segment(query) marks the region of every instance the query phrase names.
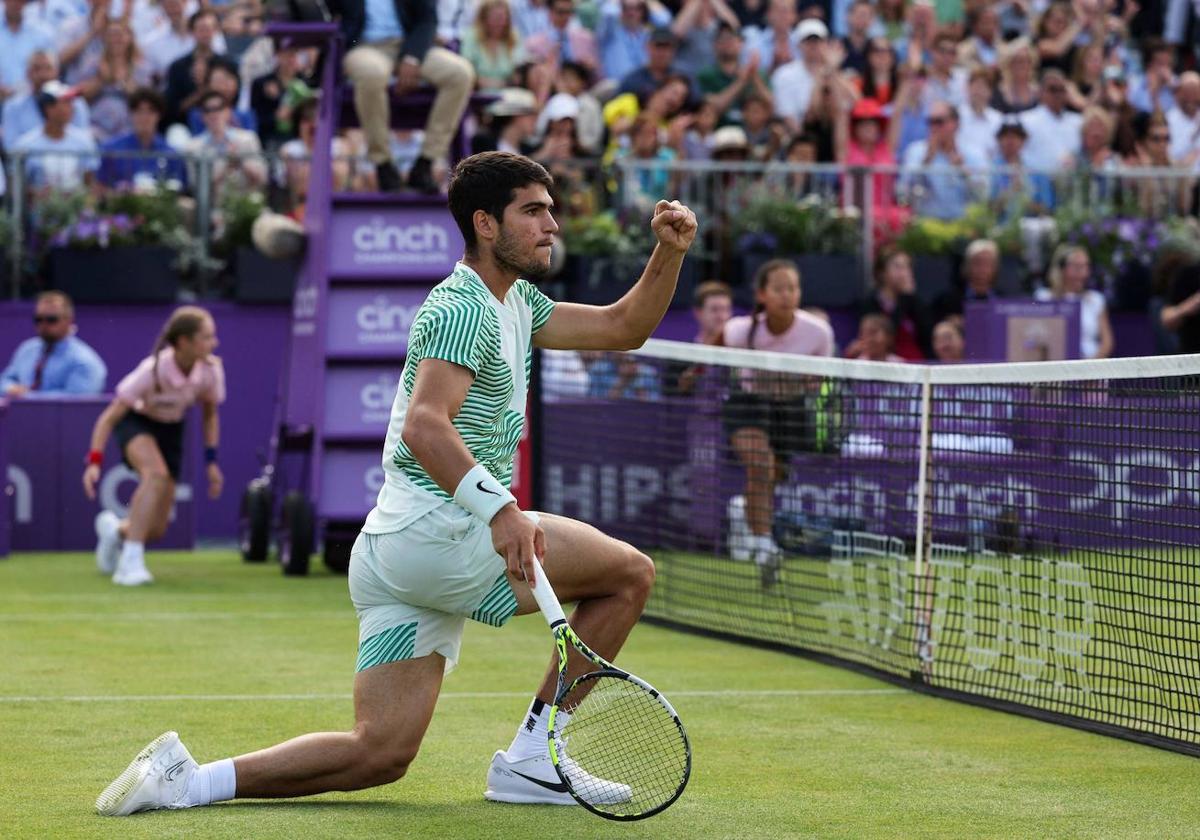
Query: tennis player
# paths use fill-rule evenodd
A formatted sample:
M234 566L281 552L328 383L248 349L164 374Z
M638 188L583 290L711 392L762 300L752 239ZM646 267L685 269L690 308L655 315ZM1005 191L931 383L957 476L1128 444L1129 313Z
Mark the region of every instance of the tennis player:
M467 246L452 274L432 290L414 319L382 457L386 481L352 551L349 585L360 623L353 730L306 735L250 754L198 766L173 731L150 743L96 802L100 814L123 815L150 809L191 807L234 798L291 797L385 785L403 777L415 758L432 716L445 673L456 664L466 618L494 626L537 609L527 582L537 575L536 556L563 602L579 602L570 623L602 657L614 658L641 613L655 578L653 564L645 554L578 521L520 510L509 490L513 457L524 423L531 347L616 351L640 346L659 323L674 293L681 262L696 233L696 217L678 202L658 201L650 225L658 241L640 279L623 298L604 308L553 302L524 278L547 271L556 224L552 216L551 178L540 165L520 155L491 151L464 159L453 172L448 203ZM507 750L497 751L487 773L486 798L509 803L574 804L548 758L546 726L557 678L551 666ZM592 779L607 786L614 802L630 796L626 786ZM588 669L581 657L570 665L576 675Z
M734 452L745 469L745 515L749 525L751 557L759 567L762 585L768 589L778 582L781 552L771 535L776 483L785 479L792 454L805 449L810 420L804 400L812 385L805 378L748 370L739 373L723 409L723 422ZM799 268L788 259L774 259L763 264L755 275L755 307L750 315L731 318L725 323L717 343L725 346L813 356L833 356L835 335L827 321L800 309L801 287Z
M210 498L219 497L224 479L216 460L219 437L218 405L225 400L225 380L221 360L212 354L217 345L215 321L206 310L191 305L178 308L164 325L150 355L118 383L115 397L98 418L93 429L82 483L88 499L95 499L106 444L111 434L116 434L125 463L139 475L127 518L122 520L109 510L100 511L95 522L97 537L96 559L98 568L119 585L138 586L154 581L144 562L145 543L161 538L168 526L182 463L184 418L188 409L198 401L202 408L206 471Z

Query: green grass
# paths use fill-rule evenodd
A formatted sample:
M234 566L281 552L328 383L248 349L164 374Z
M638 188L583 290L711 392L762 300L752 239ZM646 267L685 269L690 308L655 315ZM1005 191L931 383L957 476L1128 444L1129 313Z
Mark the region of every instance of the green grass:
M116 820L93 815L93 799L143 744L167 728L177 728L199 761L251 750L306 731L347 727L357 626L341 579L319 573L304 580L284 580L273 566L243 566L232 553L153 554L154 587L120 591L96 574L86 555L17 555L0 563L0 838L183 837L192 838L525 837L772 838L811 837L1175 837L1198 834L1200 762L1180 755L905 692L855 674L779 654L646 627L637 629L621 662L668 692L688 727L696 757L692 783L682 799L662 815L637 825L609 824L579 809L503 806L482 800L485 769L493 750L507 745L550 651L547 630L537 615L516 620L504 630L470 626L459 671L451 676L423 749L407 778L387 788L287 802L244 802Z

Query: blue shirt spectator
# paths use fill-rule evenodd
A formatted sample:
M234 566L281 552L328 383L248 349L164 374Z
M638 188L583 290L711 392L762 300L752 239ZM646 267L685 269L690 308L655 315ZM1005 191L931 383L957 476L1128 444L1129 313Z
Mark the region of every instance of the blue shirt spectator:
M13 96L4 103L0 118L0 133L10 146L19 138L42 127L44 121L36 101L36 97L31 94ZM85 100L81 96L74 99L70 126L86 131L90 131L90 110Z
M156 181L177 181L182 188L188 183L184 160L157 133L157 127L165 108L165 99L153 89L141 88L129 95L128 106L133 132L111 140L102 147L103 152L143 153L136 155L103 155L98 178L105 186L113 187L131 184L143 178Z
M647 21L656 26L668 26L671 19L670 13L662 8L652 11L648 10L644 0L608 0L602 10L597 29L597 37L604 76L612 80L620 80L647 63L650 28Z
M44 118L43 126L22 136L12 147L16 151L30 152L25 161L25 175L28 186L35 189L73 190L81 188L98 167L97 148L90 132L80 130L69 124L73 113L74 91L56 80L44 84L37 98Z
M22 136L42 126L43 118L37 102L37 94L46 83L57 79L59 70L56 56L50 51L40 50L34 52L29 59L25 70L30 93L16 94L4 101L0 116L0 137L9 148ZM90 110L83 97L77 97L74 102L71 124L81 129L90 130Z
M43 395L92 395L101 393L104 389L107 373L105 364L91 347L73 334L75 328L73 306L69 297L61 292L44 292L36 299L34 319L38 335L19 344L7 368L0 375L0 395L22 396L28 393Z
M988 162L976 149L958 145L957 140L959 122L956 109L946 102L938 101L929 106L927 119L929 134L927 139L914 142L904 151L901 189L909 195L911 204L918 213L945 220L960 218L973 197L974 188L969 170L983 170Z
M54 51L55 46L51 35L35 23L23 20L24 0L4 0L4 19L0 23L0 87L19 90L25 86L27 65L33 53L42 50Z

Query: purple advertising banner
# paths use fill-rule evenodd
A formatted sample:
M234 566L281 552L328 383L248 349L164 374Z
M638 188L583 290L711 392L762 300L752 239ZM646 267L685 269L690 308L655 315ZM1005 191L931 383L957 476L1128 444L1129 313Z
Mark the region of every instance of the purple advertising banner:
M390 206L385 209L361 208L338 209L334 214L331 227L330 276L389 281L428 280L448 276L464 250L464 240L447 208Z
M322 516L336 520L361 521L367 512L374 507L378 493L383 484L382 446L351 448L334 447L326 448L321 468L320 496L318 506Z
M1200 457L1194 444L1200 431L1200 399L1180 396L1173 412L1134 395L1105 394L1103 403L1030 407L1027 393L1005 395L991 387L999 409L966 424L934 418L930 457L932 534L935 541L960 539L968 522L994 523L1005 515L1014 516L1022 538L1068 547L1164 544L1192 545L1200 522ZM697 543L721 540L726 502L742 489L742 471L734 462L718 411L685 400L665 399L655 402L605 400L549 403L543 407L543 500L548 511L584 519L611 534L647 546L696 547ZM802 453L793 458L790 478L778 487L778 497L807 516L857 521L863 529L910 538L916 511L917 434L898 425L893 428L847 428L839 451L826 454ZM884 399L873 392L865 400Z
M371 289L336 287L330 291L328 319L327 352L332 357L374 359L392 357L399 359L406 353L408 336L413 319L432 286L422 285L386 289Z
M94 516L103 508L124 517L137 482L137 475L123 464L115 440L111 439L106 449L104 467L97 487L98 501L87 500L81 482L87 442L96 419L108 401L101 398L77 398L72 400L24 399L11 403L6 422L8 439L20 445L10 446L8 477L14 488L12 543L14 550L87 550L95 547ZM154 546L166 548L190 548L194 544L196 516L194 498L207 490L193 485L198 444L198 418L194 412L187 418L182 479L176 488L176 501L166 535Z
M989 362L1020 362L1076 359L1080 357L1080 318L1078 301L1021 301L996 300L965 303L966 357L972 361Z
M326 411L324 433L326 437L341 438L357 438L381 443L385 435L401 371L400 365L392 366L373 366L358 368L334 368L328 371L325 383L325 405Z
M221 302L205 303L216 321L219 346L216 353L224 360L227 383L227 399L220 409L222 431L219 460L226 479L224 492L218 500L208 499L205 487L197 487L193 501L199 538L231 540L236 534L240 496L247 482L261 471L276 412L276 400L287 340L289 316L287 306L242 306ZM125 306L80 305L76 307L77 334L98 352L108 367L107 391L111 389L148 354L159 331L174 307L161 305ZM56 480L77 488L92 422L99 411L97 407L77 431L79 437L58 442L54 450L33 452L39 487ZM0 366L6 365L17 345L32 334L32 302L0 303ZM71 518L65 525L82 533L71 538L76 546L93 539L91 517L84 521ZM22 542L23 548L53 548L55 534L33 534L29 538L43 541L35 545ZM10 424L7 433L10 458L25 447ZM114 449L105 460L110 468L121 462ZM196 474L185 467L183 481L194 484ZM199 435L187 445L199 447ZM58 468L62 456L66 467ZM190 424L198 429L198 418Z

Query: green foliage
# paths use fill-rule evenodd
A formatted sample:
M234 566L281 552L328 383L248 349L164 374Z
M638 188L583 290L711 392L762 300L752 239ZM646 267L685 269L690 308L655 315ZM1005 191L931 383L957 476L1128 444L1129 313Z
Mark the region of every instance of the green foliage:
M266 207L264 198L261 192L229 183L222 191L219 202L214 233L214 253L225 258L232 256L238 248L252 245L251 232L253 224Z
M741 249L761 249L787 254L857 254L862 237L861 217L856 208L844 209L816 194L811 194L799 201L769 196L754 198L737 219L735 228Z
M653 247L653 237L647 226L625 223L612 210L594 214L571 216L563 221L560 232L569 255L581 256L647 255Z
M961 254L970 242L977 239L990 239L996 242L1002 255L1019 256L1021 252L1020 214L1014 213L1002 220L986 203L975 203L967 207L963 215L959 219L947 220L916 216L912 218L895 239L894 245L907 253L938 256L952 256Z

